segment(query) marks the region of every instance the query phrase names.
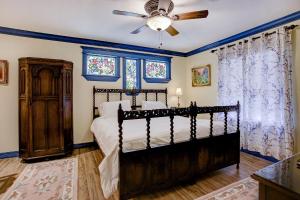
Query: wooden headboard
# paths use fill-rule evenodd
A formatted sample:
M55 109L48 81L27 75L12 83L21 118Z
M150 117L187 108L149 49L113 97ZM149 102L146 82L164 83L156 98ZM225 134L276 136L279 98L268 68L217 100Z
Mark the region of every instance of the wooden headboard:
M165 103L168 108L168 95L167 88L165 89L135 89L131 90L125 89L110 89L96 88L94 85L93 88L93 119L94 119L100 115L96 114L96 110L99 108L95 106L96 98L96 94L106 94L106 101L109 102L110 100L110 94L119 94L119 98L121 102L123 95L123 94L127 94L131 95L132 101L132 107L131 105L132 110L136 110L137 108L141 108L141 105L136 105L136 96L140 94L144 94L145 100L146 102L148 99L148 94L155 94L155 100L158 101L158 94L165 94Z

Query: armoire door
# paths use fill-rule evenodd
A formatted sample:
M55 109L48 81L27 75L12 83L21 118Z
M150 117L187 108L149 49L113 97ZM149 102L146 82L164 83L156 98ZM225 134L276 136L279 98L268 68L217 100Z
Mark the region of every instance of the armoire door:
M31 139L32 144L30 146L32 147L31 152L32 156L41 156L49 154L54 154L59 153L64 151L64 145L62 129L62 95L61 97L62 81L61 75L62 66L36 65L37 66L31 65L32 79L31 83L32 87L32 95L30 105L31 103L31 129L32 133L30 134L32 138Z

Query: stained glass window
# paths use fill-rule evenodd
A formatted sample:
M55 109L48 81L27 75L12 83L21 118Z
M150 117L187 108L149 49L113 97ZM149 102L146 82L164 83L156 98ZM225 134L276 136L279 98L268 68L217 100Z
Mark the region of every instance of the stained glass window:
M139 59L133 59L125 58L123 61L123 71L124 69L123 84L124 84L123 88L128 89L140 89L140 64L141 60Z
M166 77L166 72L167 68L166 63L162 62L146 61L146 77L149 78L161 78L165 79Z
M145 60L144 63L144 79L148 82L165 83L170 81L170 62L164 61L159 61Z
M137 88L137 71L136 73L137 67L137 61L135 60L126 59L126 89L132 89Z
M116 72L116 58L112 57L100 56L88 56L87 59L87 74L90 75L110 76L115 76Z

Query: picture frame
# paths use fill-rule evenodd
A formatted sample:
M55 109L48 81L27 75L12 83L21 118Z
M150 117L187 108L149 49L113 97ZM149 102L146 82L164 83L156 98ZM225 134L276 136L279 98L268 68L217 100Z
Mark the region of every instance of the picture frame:
M209 63L208 65L192 68L192 87L196 87L209 86L211 85L211 67Z
M7 85L8 83L8 62L5 60L0 60L0 84L3 85Z

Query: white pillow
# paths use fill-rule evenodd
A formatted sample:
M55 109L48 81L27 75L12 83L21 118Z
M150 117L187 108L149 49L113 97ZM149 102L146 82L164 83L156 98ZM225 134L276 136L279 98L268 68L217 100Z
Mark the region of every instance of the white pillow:
M124 111L130 111L131 109L131 105L129 100L123 100L121 101L105 102L101 103L99 107L100 113L101 116L106 117L117 117L118 114L119 104L121 104L123 112Z
M142 110L146 110L161 109L165 109L167 108L165 104L159 101L142 101Z

